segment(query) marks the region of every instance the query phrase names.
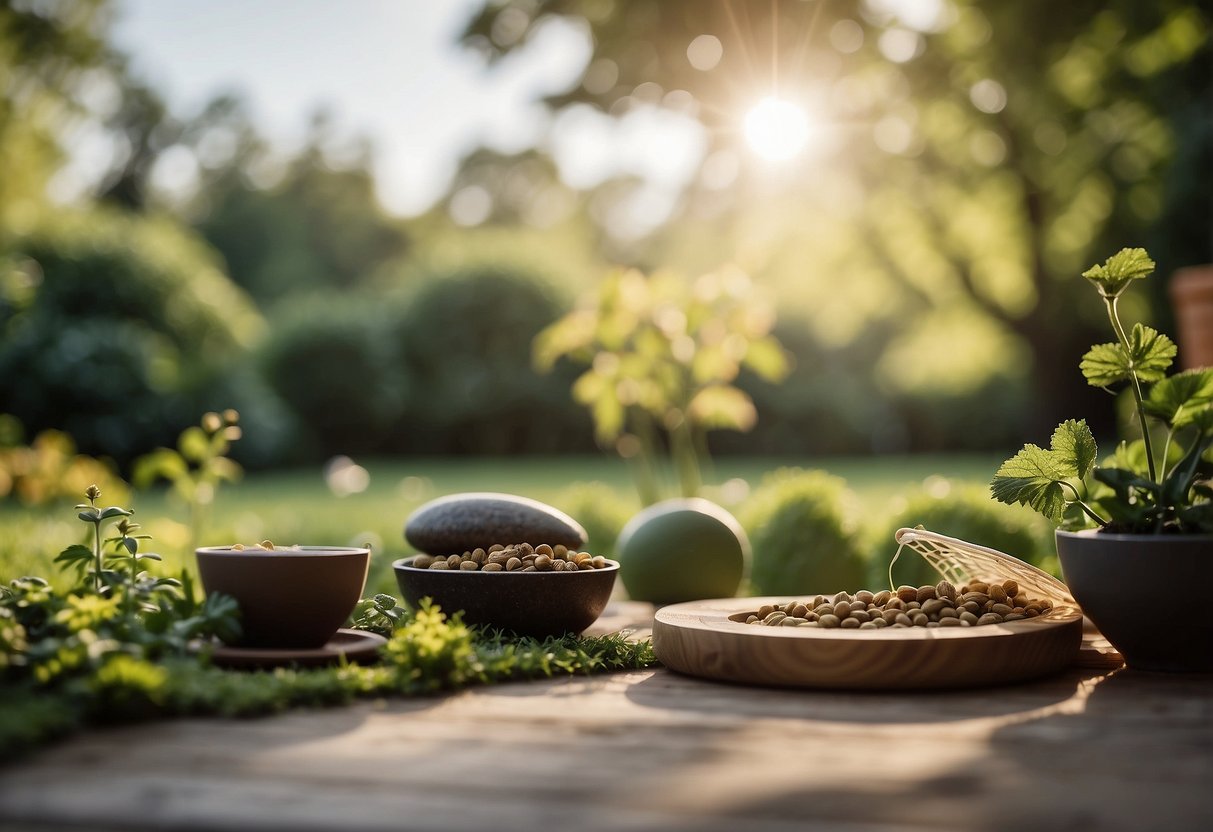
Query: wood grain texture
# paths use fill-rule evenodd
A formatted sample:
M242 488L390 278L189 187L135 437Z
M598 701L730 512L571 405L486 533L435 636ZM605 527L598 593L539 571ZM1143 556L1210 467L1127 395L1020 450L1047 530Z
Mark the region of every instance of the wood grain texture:
M0 770L0 831L43 830L212 830L216 832L398 832L402 830L704 830L708 832L891 832L895 830L1096 830L1112 832L1213 829L1213 678L1072 670L1043 680L1003 688L934 693L822 691L737 687L656 670L478 688L443 697L375 702L254 720L189 719L90 732Z
M1055 616L978 627L947 629L906 628L858 631L771 627L734 622L728 617L767 604L785 604L790 596L699 601L662 607L655 615L653 639L655 653L665 666L690 675L750 684L818 688L869 689L936 689L988 685L1032 679L1062 670L1077 660L1082 637L1082 614L1075 608L1057 610Z

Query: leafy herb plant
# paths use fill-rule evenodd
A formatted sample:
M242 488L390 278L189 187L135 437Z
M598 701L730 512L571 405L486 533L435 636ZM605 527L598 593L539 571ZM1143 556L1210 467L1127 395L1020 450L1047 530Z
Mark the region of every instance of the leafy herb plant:
M161 479L167 480L175 493L189 508L190 551L196 548L206 528L217 490L222 481L233 482L242 476L242 468L227 456L233 443L242 437L238 411L228 408L221 413L209 412L204 414L199 425L189 427L180 434L176 449L160 448L136 460L133 473L135 487L145 487Z
M1110 532L1148 534L1213 532L1213 458L1213 369L1198 369L1167 375L1178 349L1169 337L1140 322L1126 330L1119 315L1118 301L1131 284L1152 274L1156 265L1143 248L1125 249L1083 273L1102 298L1116 341L1093 346L1081 360L1080 369L1090 385L1110 390L1127 387L1132 395L1139 437L1121 444L1111 456L1098 465L1098 446L1085 420L1066 420L1055 430L1048 449L1029 444L1000 467L990 487L996 500L1027 505L1066 528L1097 526Z

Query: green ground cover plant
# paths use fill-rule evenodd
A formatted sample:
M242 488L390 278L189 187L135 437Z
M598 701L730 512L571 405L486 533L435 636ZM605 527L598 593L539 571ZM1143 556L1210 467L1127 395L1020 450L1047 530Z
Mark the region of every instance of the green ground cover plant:
M128 508L98 505L101 490L91 485L75 511L88 528L87 542L68 545L55 560L75 578L64 590L39 577L21 577L0 588L0 746L7 756L25 751L82 726L181 715L250 716L294 707L340 704L361 696L415 695L508 680L651 666L655 662L649 642L629 642L624 635L530 639L464 625L457 614L451 617L426 603L416 610L401 608L394 597L383 593L359 603L353 626L380 633L388 639L378 664L251 673L225 670L211 665L209 644L239 636L239 610L233 599L212 592L200 601L190 571L184 569L175 577L156 576L146 570L161 557L140 549L149 536L141 533Z

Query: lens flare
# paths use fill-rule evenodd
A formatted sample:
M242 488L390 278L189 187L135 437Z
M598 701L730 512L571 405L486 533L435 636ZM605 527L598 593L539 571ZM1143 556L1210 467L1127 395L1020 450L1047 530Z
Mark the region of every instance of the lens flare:
M752 150L763 158L772 161L785 161L797 155L805 149L809 138L809 122L805 111L796 105L778 98L768 97L759 102L745 117L744 130L747 141Z

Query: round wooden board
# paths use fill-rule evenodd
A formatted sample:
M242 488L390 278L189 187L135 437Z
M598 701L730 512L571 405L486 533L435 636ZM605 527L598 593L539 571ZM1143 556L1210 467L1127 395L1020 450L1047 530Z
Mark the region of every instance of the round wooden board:
M1062 670L1076 662L1082 640L1083 620L1078 608L1058 608L1044 617L971 628L906 628L857 631L775 627L738 623L728 616L755 610L762 604L784 604L793 598L766 597L705 600L664 606L655 613L653 645L657 658L670 669L690 675L757 685L843 689L937 689L990 685L1034 678Z

